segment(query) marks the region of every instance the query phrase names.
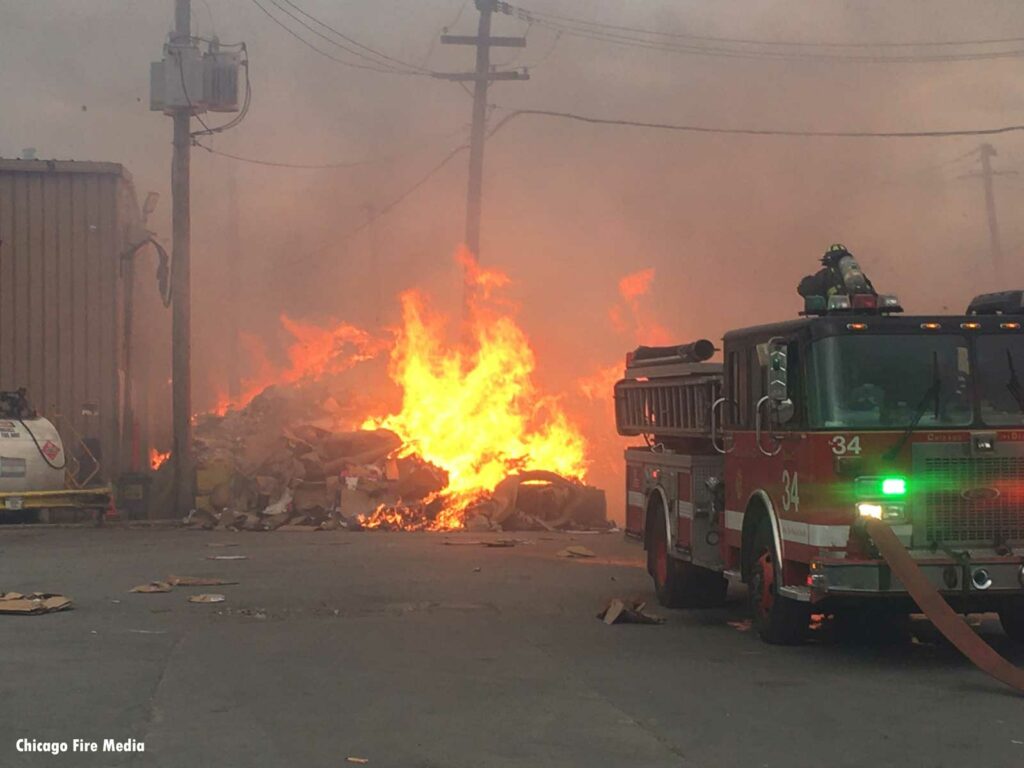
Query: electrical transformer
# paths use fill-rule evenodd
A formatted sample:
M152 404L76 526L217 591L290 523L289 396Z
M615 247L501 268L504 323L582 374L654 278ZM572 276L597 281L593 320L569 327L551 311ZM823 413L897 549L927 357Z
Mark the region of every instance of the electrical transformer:
M204 53L194 45L166 44L162 60L151 64L150 80L151 110L172 114L177 111L186 110L196 115L207 111L222 112L237 112L239 108L239 70L242 65L242 57L238 51L222 51L215 41L210 43L208 52Z

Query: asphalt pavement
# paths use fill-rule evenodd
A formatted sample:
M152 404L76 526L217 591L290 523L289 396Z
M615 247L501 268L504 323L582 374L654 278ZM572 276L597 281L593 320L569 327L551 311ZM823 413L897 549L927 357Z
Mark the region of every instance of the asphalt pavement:
M916 624L918 638L892 647L855 642L822 628L801 648L763 646L745 620L742 587L734 588L727 608L703 611L659 611L668 621L661 626L605 625L595 616L611 597L654 599L638 546L615 534L408 534L332 532L227 533L161 529L0 527L0 591L65 593L74 600L74 610L39 616L1 616L0 766L329 767L350 766L357 757L373 768L486 768L799 766L1024 766L1024 699L990 680ZM220 576L240 583L222 587L179 587L166 594L129 594L134 585L171 576ZM143 743L144 752L72 752L73 739ZM1013 646L990 619L978 631L1019 665L1024 663L1024 649ZM38 744L67 743L68 753L18 752L19 738ZM556 552L572 544L595 551L593 559L562 559ZM494 548L464 543L508 537L523 540L512 548ZM224 603L190 604L189 594L224 593ZM246 556L245 560L210 560L224 554Z

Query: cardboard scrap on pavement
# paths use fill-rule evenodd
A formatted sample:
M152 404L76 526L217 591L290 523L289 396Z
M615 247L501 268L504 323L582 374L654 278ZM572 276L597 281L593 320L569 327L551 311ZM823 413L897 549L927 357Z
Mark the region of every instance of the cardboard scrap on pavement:
M190 596L187 601L194 603L217 603L224 602L227 598L222 594L205 593Z
M35 615L65 610L72 607L71 599L63 595L48 593L33 593L25 595L14 592L0 593L0 614L12 614Z
M596 557L596 553L585 547L577 545L574 545L561 550L557 553L559 557L572 558L592 558Z
M237 585L239 582L213 577L172 576L168 576L167 581L171 586L210 586Z
M646 603L641 601L626 601L616 598L611 600L606 608L596 616L608 625L629 623L636 624L661 624L666 621L663 617L645 612Z
M131 589L130 592L135 593L165 593L170 592L172 588L172 584L167 581L156 581L136 586Z

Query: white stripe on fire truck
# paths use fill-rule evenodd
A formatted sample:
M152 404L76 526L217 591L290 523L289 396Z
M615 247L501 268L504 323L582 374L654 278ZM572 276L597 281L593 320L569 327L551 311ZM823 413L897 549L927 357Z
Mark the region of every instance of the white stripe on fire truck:
M846 547L849 536L849 525L817 525L781 520L783 541L821 547ZM733 510L725 510L725 528L731 530L742 531L744 513ZM893 531L903 544L910 546L912 534L912 524L892 525Z
M692 503L690 502L679 500L681 501L677 501L677 509L679 516L692 519L694 516L694 508Z
M781 520L783 541L821 547L846 547L849 536L849 525L818 525L786 520Z
M645 498L643 492L629 491L627 494L627 505L633 507L638 507L643 509L645 505Z

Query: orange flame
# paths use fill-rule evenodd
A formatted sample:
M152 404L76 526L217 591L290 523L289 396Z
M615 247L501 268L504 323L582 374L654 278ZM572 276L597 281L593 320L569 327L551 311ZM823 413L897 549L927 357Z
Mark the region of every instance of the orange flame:
M248 354L251 368L255 370L243 383L242 393L234 400L221 394L213 411L220 416L230 409L239 409L244 407L269 386L295 383L304 379L317 379L326 375L339 373L359 362L373 358L389 345L389 340L371 336L367 331L345 323L330 322L324 327L296 320L282 314L280 318L281 325L293 339L287 351L288 365L284 367L275 365L268 357L265 346L257 336L241 333L239 341Z
M159 470L167 461L171 455L171 451L162 452L152 447L149 452L149 463L152 470L155 471Z
M481 269L465 251L457 255L466 270L469 310L460 344L446 342L445 319L431 310L425 297L415 290L402 293L403 324L391 354L389 374L404 392L400 412L366 421L363 428L387 428L402 437L406 453L415 453L448 473L449 483L443 492L444 510L428 527L432 529L462 528L466 510L515 470L546 469L570 478L582 479L586 471L586 442L576 426L571 423L555 397L539 393L532 379L536 363L528 338L513 318L511 309L492 294L509 282L502 272ZM364 522L369 526L395 524L393 507Z

